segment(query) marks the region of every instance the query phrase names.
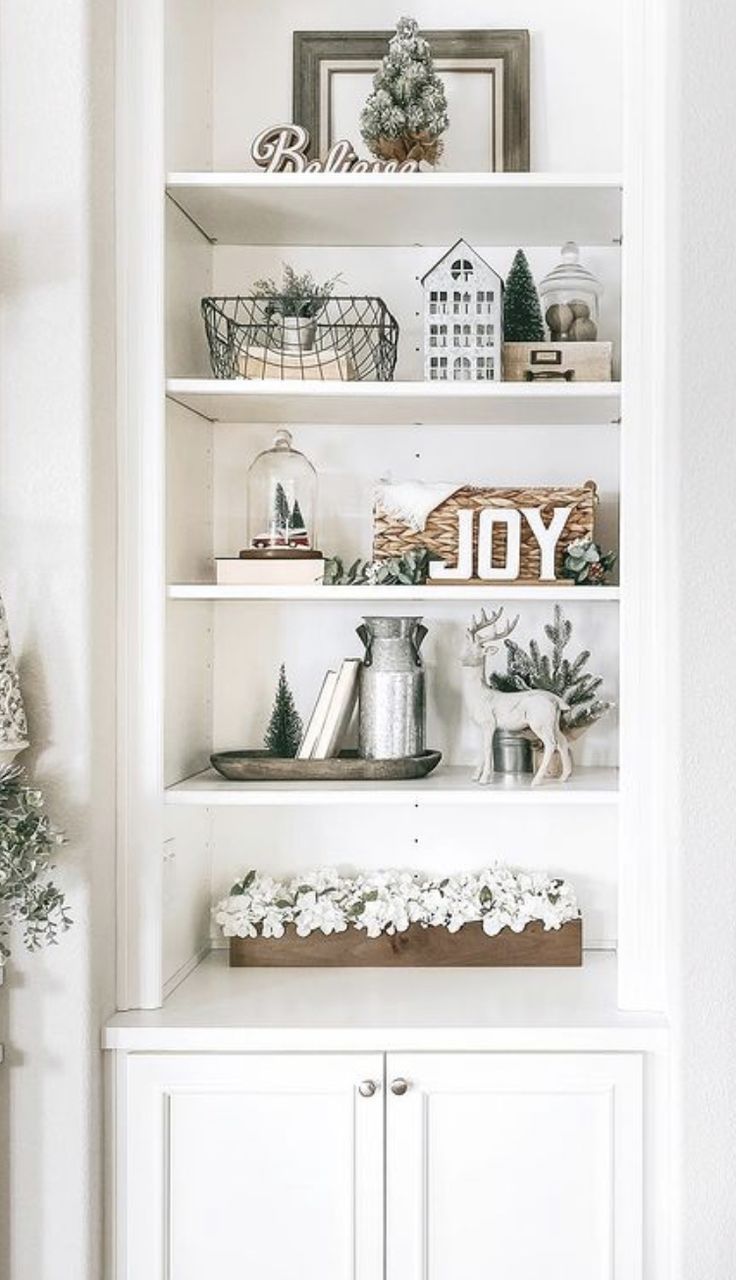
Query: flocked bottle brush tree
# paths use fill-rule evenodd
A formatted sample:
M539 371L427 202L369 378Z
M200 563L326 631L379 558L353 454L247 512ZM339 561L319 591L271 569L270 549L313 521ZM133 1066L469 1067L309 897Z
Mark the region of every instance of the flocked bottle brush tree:
M421 35L416 19L403 16L397 23L396 33L389 42L389 49L374 77L373 90L366 102L360 117L361 132L364 140L374 154L382 159L399 161L414 160L435 166L442 153L442 137L449 125L445 87L434 66L429 42Z

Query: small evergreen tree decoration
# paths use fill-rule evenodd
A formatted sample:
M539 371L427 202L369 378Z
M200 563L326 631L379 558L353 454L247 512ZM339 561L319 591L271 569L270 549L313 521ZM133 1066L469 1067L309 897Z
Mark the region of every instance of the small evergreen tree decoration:
M264 740L264 745L269 754L282 758L292 758L296 756L303 734L302 722L295 705L293 696L287 681L284 663L280 668L278 684L273 709Z
M285 491L281 483L277 482L274 495L274 523L276 530L286 530L289 528L290 516L289 506Z
M306 526L299 505L298 500L295 500L289 521L288 529L295 531L305 530Z
M542 654L536 641L531 639L528 652L510 638L504 641L507 651L507 669L505 674L491 672L490 681L493 688L506 692L530 689L540 689L557 694L569 705L570 710L562 713L561 726L565 734L578 733L593 724L610 710L613 704L599 699L596 694L602 683L602 677L592 675L584 670L591 656L589 650L582 650L572 662L563 655L572 637L572 623L566 619L559 605L555 605L553 623L545 625L545 633L552 646L551 654Z
M374 154L382 159L426 161L430 165L436 164L442 151L441 135L447 130L449 123L444 85L433 65L429 42L420 34L417 20L403 16L397 24L396 32L389 43L389 49L373 79L373 89L361 113L360 124L363 139Z
M506 282L503 304L503 334L505 342L539 342L544 340L545 333L540 304L535 282L524 251L520 248L516 254Z

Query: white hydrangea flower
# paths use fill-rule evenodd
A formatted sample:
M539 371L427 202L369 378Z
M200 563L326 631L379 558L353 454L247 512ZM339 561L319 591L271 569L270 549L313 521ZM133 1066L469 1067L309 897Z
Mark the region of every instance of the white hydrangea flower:
M579 916L575 891L569 883L540 872L518 871L500 864L472 873L459 873L439 879L422 873L391 870L343 876L333 866L306 872L285 882L250 871L212 911L225 937L283 937L288 926L293 926L298 936L305 937L318 930L326 935L352 928L363 929L370 938L406 931L411 924L445 928L453 934L469 923L481 921L485 934L495 937L504 927L520 933L532 920L541 922L545 930L556 929Z

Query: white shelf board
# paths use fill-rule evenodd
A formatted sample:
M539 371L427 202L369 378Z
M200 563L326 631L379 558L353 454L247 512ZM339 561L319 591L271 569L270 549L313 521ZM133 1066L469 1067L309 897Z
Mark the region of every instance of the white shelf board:
M143 1052L250 1051L445 1051L659 1049L667 1047L667 1024L661 1015L623 1012L617 1008L617 966L614 952L585 952L583 968L344 969L229 969L225 951L212 952L171 994L161 1009L116 1014L103 1030L103 1048Z
M365 426L402 425L619 425L621 388L619 382L546 384L461 382L455 383L403 382L339 382L168 378L166 386L167 397L212 421Z
M387 586L342 586L328 587L318 584L307 586L227 586L197 583L170 584L167 593L169 598L175 600L195 600L269 602L294 602L305 601L332 604L355 601L368 602L440 601L471 600L479 602L490 600L530 600L616 602L620 599L620 588L615 586L552 586L489 584L485 586Z
M584 245L610 245L621 236L621 175L611 174L515 173L359 174L268 174L260 172L176 172L168 175L167 194L213 243L262 245L389 246L444 246L462 236L479 245L557 246L570 238Z
M397 782L275 782L267 784L225 781L213 768L195 775L167 789L165 799L168 804L196 806L247 806L380 805L411 805L415 806L457 804L478 806L495 805L615 805L618 801L618 770L613 768L578 768L567 783L548 783L532 788L531 781L509 784L500 779L485 787L473 782L471 767L440 767L425 780Z

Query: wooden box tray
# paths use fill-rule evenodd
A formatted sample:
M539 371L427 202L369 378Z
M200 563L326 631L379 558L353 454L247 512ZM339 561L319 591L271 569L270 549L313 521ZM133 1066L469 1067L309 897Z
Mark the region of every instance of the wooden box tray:
M230 751L214 753L210 758L211 764L221 775L229 780L246 782L291 781L379 781L420 779L428 775L441 760L441 751L425 751L416 756L385 760L371 760L360 757L356 751L344 751L337 757L321 760L272 757L267 751L248 751Z
M582 965L582 920L565 923L559 930L545 930L540 922L532 922L519 934L506 928L493 938L485 934L480 922L474 922L451 934L446 929L412 925L404 932L372 939L362 930L350 929L342 933L325 935L318 931L300 939L291 924L282 938L231 938L229 956L230 967L504 967L578 967Z

